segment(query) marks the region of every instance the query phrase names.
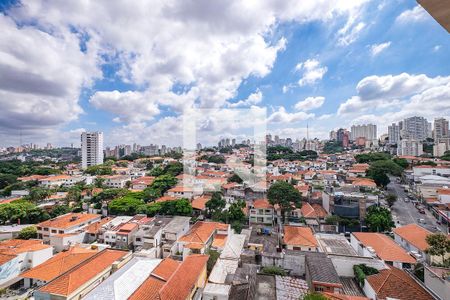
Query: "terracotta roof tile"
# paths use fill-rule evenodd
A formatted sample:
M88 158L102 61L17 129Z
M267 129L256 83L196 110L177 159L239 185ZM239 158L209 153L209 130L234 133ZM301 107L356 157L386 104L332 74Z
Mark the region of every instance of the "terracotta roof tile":
M194 243L198 243L205 244L216 231L217 230L228 230L229 225L221 223L215 222L207 222L199 221L195 223L185 235L179 238L179 242Z
M211 196L204 195L199 197L198 197L192 200L191 204L193 209L204 210L206 209L206 206L205 206L208 201L211 200Z
M162 280L167 281L170 277L175 271L177 269L181 262L174 260L170 258L166 258L152 271L151 275L155 276Z
M429 245L426 241L426 237L431 234L431 232L420 226L416 224L410 224L405 226L399 227L394 229L393 232L401 237L420 250L423 251L427 249Z
M49 245L45 245L42 240L30 240L10 239L12 240L7 240L0 242L0 254L7 255L15 255L26 252L32 252L41 250L46 249L52 247Z
M165 282L164 281L152 276L149 276L139 287L128 299L129 300L159 300L161 299L159 293L160 289L164 286Z
M220 234L216 234L212 243L212 247L219 248L223 248L225 245L227 239L227 235Z
M393 261L407 263L416 263L416 260L411 256L402 248L397 244L391 238L386 235L380 233L362 232L354 232L353 235L366 247L370 246L374 249L378 257L386 261Z
M303 217L308 218L315 218L317 217L314 209L308 202L303 202L302 205L301 210L300 208Z
M312 230L308 227L292 226L284 225L284 243L288 245L299 246L313 247L317 247L318 243L316 239L313 234Z
M327 217L328 215L327 211L319 204L312 204L312 206L314 209L317 217L321 219Z
M257 199L253 201L253 207L256 209L268 209L273 208L271 204L269 203L267 199Z
M37 279L43 281L49 282L63 273L71 269L97 253L99 251L77 247L72 247L67 251L61 252L57 254L48 260L41 264L19 275L24 278L30 278Z
M40 292L57 295L68 296L84 284L109 267L116 261L119 260L128 254L129 252L109 249L105 249L85 261L77 267L63 274L39 289Z
M62 215L53 219L47 220L36 225L42 227L47 227L64 229L70 227L72 227L85 222L99 218L101 216L97 214L70 213L64 215Z
M377 299L385 299L388 297L403 300L430 300L435 299L429 294L404 271L391 266L391 269L380 270L378 274L371 275L366 278L369 283L375 291L377 295Z

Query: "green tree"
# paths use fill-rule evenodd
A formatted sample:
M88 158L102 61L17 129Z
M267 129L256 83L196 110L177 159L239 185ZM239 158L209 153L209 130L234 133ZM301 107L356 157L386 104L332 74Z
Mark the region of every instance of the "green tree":
M370 167L367 172L367 177L368 177L374 180L377 185L377 186L385 188L390 182L390 180L387 174L384 170Z
M69 202L77 202L81 200L81 190L76 186L70 188L66 197L66 201Z
M109 203L108 207L110 215L124 215L133 216L142 211L146 211L145 202L130 195L127 195L113 200Z
M159 166L157 167L152 168L150 172L149 173L150 176L160 176L164 174L164 170L160 167Z
M192 207L189 200L184 198L182 198L172 201L167 201L160 203L161 202L152 203L147 205L146 211L149 216L153 216L157 214L166 215L189 216L192 214Z
M22 229L21 229L18 235L18 239L26 240L33 239L37 238L37 230L35 226L29 226Z
M407 160L403 158L394 158L393 161L395 163L404 169L408 168L409 164Z
M9 185L10 185L17 182L17 176L12 174L0 174L0 189L3 189Z
M274 275L285 276L286 274L285 270L277 266L265 266L267 267L263 267L261 271L263 273L261 274Z
M214 267L218 258L219 258L220 254L218 251L209 249L208 253L209 257L207 263L207 273L208 277Z
M37 223L50 218L49 214L29 201L23 200L20 200L0 205L0 224L11 223L17 223L19 219L22 224L26 224L30 223L32 224Z
M243 182L243 181L240 176L239 176L236 174L234 172L232 176L228 178L228 182L232 182L239 183L239 184Z
M305 295L302 299L298 299L301 300L327 300L329 299L322 294L317 292L309 292L309 293Z
M144 199L148 201L149 200L151 201L162 196L164 193L177 183L177 178L169 174L165 174L165 175L158 176L152 183L149 187L147 187L144 191L145 196Z
M174 162L167 165L164 169L164 174L168 174L173 176L175 177L180 174L183 173L184 167L182 163L178 162Z
M390 231L393 226L394 228L394 223L392 219L392 216L390 212L387 208L378 206L370 206L367 210L365 221L370 231L375 232L381 232Z
M51 210L50 215L53 218L70 212L72 210L66 205L57 205Z
M103 188L104 182L105 182L105 178L97 177L94 180L94 186L98 188Z
M300 192L296 189L290 184L286 182L282 181L278 181L271 185L268 191L268 200L271 205L275 205L276 204L280 206L282 217L282 221L284 225L285 221L285 214L291 211L292 207L292 204L297 204L301 203L302 198Z
M392 207L395 203L397 200L397 196L394 194L391 193L386 196L386 201L389 207Z
M51 193L48 189L40 187L32 187L27 198L33 202L37 202L41 201L45 199L51 195Z
M108 161L104 163L106 164L101 165L91 166L87 168L84 172L87 174L94 176L95 175L110 175L114 172L112 172L112 167L110 166L114 165L114 164L113 160L112 163L108 163L111 161Z
M432 255L436 256L440 256L442 259L442 263L444 266L448 265L448 261L446 261L446 256L450 251L450 239L445 234L441 233L434 233L434 234L427 235L426 240L429 246L426 250L426 253Z
M209 216L216 214L220 215L221 214L223 209L225 208L226 204L225 200L223 198L222 194L219 192L214 192L212 195L211 199L205 204L206 209Z
M332 216L328 216L325 220L326 224L333 225L338 225L338 224L340 221L340 217L336 215L330 215Z

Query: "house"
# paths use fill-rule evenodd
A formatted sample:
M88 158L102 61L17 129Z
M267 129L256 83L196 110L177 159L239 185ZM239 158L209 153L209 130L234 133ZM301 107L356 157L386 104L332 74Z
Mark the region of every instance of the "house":
M183 198L192 199L196 193L193 191L195 190L187 186L179 185L172 188L167 191L168 196L169 196L177 198Z
M213 242L216 235L228 235L230 231L230 225L216 222L207 222L199 221L194 224L186 234L178 239L178 252L183 253L183 258L191 254L205 254Z
M318 292L322 292L339 293L343 291L343 286L338 275L336 270L330 258L329 259L325 253L306 253L305 258L305 277L311 291Z
M418 260L424 259L428 256L425 252L429 245L426 241L426 237L432 233L424 228L414 223L393 229L394 234L394 238L396 242L402 246L405 250L412 253Z
M69 175L51 175L53 176L49 176L42 178L38 179L39 184L44 187L48 187L48 188L61 186L65 184L70 177Z
M269 203L267 199L263 198L264 199L258 199L254 200L252 205L250 206L249 213L249 217L250 223L266 224L271 225L272 225L274 217L274 207Z
M411 265L415 264L416 260L388 236L380 233L364 232L353 232L351 235L351 245L359 255L369 257L377 257L389 265L400 268L411 268Z
M27 227L33 226L34 225L27 224L23 225L13 224L12 225L8 225L0 226L0 240L4 240L13 239L17 238L21 230Z
M146 224L141 226L134 236L134 243L133 243L136 248L149 249L155 249L155 258L160 258L161 256L162 235L163 229L174 219L165 217L155 217L152 221Z
M395 267L391 267L390 269L379 270L379 274L370 275L366 277L363 289L366 296L372 299L382 300L386 299L411 300L411 299L418 300L434 300L434 298L420 285L404 271Z
M284 234L283 243L286 249L291 250L296 250L314 252L318 251L319 246L317 241L313 234L312 229L308 227L294 226L290 226L286 225L282 228L284 229Z
M131 300L151 300L200 299L201 295L199 293L205 286L207 275L206 266L209 256L205 255L189 255L184 261L180 263L171 259L165 259L153 270L151 274L133 293L128 299Z
M143 176L132 180L131 184L131 188L134 190L139 190L141 191L148 187L154 181L155 177L153 176Z
M53 256L53 249L51 246L43 244L41 240L23 240L13 239L11 240L7 240L0 242L0 288L5 288L23 279L18 275L22 272L41 264Z
M131 176L127 175L111 175L101 177L105 179L104 184L106 186L110 188L125 188L127 184L127 182L131 181Z
M74 233L95 222L100 221L102 215L94 214L72 213L68 213L46 221L37 224L36 229L37 227L38 238L43 240L45 242L50 242L50 237L55 235L62 234L67 234Z
M197 212L201 212L205 211L206 207L206 203L210 200L211 200L211 196L209 195L202 195L202 196L194 198L191 203L191 205L193 209L199 211Z
M161 250L162 248L162 255L164 258L170 255L175 255L177 251L177 240L188 232L190 227L190 217L176 216L162 229L161 237L162 241Z
M110 276L115 271L119 269L131 259L131 252L124 251L120 250L104 249L84 261L80 264L57 277L41 287L34 292L34 299L38 300L59 299L78 299L82 298L96 286Z
M36 266L25 272L19 275L24 279L24 287L29 288L34 285L41 286L51 281L64 273L77 266L97 253L97 250L75 246L66 251L57 254L43 263Z

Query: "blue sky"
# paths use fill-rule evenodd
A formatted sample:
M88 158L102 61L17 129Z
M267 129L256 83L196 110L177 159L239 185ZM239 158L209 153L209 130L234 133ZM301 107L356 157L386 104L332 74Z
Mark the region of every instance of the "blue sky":
M244 5L239 1L173 1L169 3L162 1L137 1L132 5L111 4L107 1L87 2L69 1L65 6L57 2L25 1L2 1L0 23L7 33L0 37L0 74L6 84L0 84L0 102L4 108L0 115L0 146L16 145L20 133L24 141L44 144L48 141L60 145L77 144L82 130L104 130L106 145L125 143L182 145L183 111L193 107L199 110L214 107L216 112L204 111L196 122L200 124L209 123L196 135L201 143L210 144L225 136L245 138L249 128L255 125L250 114L241 127L235 125L233 109L265 108L267 113L267 130L284 137L303 138L308 123L311 136L326 138L330 130L341 127L348 128L353 124L374 123L379 126L379 135L386 132L387 124L415 114L430 118L450 115L450 35L414 1L404 0L382 1L319 1L298 7L295 1L269 1L265 4L250 2Z

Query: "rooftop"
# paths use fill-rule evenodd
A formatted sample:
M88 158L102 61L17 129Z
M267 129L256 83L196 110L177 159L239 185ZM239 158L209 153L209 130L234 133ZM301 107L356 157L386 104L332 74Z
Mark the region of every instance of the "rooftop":
M315 236L321 248L325 253L341 255L353 256L357 256L356 252L345 237L341 235L335 234L331 234L319 233L315 235Z
M68 251L64 251L57 254L48 260L41 264L19 275L24 278L31 278L40 280L48 282L54 279L60 275L78 265L94 255L99 251L96 250L88 249L75 246L76 247L71 247Z
M205 244L216 231L217 230L228 230L229 225L221 223L215 222L207 222L199 221L195 223L185 235L179 238L179 242L192 243L198 243Z
M393 232L398 235L412 245L422 251L426 250L429 246L426 241L426 237L432 233L426 229L414 223L413 224L409 224L405 226L399 227L394 229Z
M323 283L332 284L338 286L342 286L341 282L333 264L330 258L329 259L325 253L313 252L305 254L305 263L310 275L312 281L319 283Z
M105 249L85 261L78 267L71 270L63 274L42 287L38 290L41 292L55 295L68 296L97 275L113 265L114 262L122 259L130 252L110 249Z
M101 215L95 214L73 213L69 213L37 224L37 226L64 229L76 226L80 224L95 220L101 217Z
M397 244L396 245L395 241L388 236L384 234L379 233L363 232L354 232L353 235L366 247L372 247L376 253L378 257L385 261L393 261L407 263L416 263L416 260Z
M413 279L404 271L391 266L391 269L380 270L378 274L367 276L366 279L375 291L378 299L384 299L388 297L403 300L408 300L412 299L417 300L430 300L435 299Z
M13 257L18 254L26 252L32 252L41 250L49 248L53 248L49 245L45 245L42 240L30 240L10 239L12 240L7 240L0 242L0 254L4 256L3 259L6 259L5 255L9 255Z
M311 228L307 227L296 226L292 226L284 225L284 237L283 242L288 245L300 246L313 247L317 247L318 243L312 232Z

